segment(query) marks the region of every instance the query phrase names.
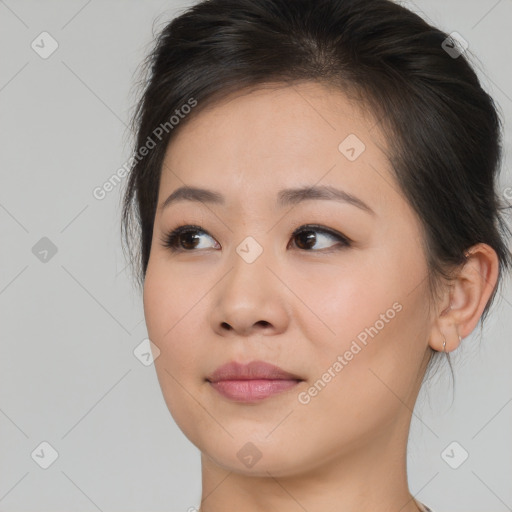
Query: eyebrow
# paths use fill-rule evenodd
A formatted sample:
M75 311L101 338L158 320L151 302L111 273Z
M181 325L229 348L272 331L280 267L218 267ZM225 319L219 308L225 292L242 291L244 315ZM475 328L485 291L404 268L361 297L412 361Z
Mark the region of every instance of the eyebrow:
M294 205L307 200L331 200L353 205L366 212L375 215L375 212L363 201L357 197L349 193L331 186L303 186L305 187L294 188L281 190L278 194L277 202L278 206L282 207L290 205ZM160 205L159 210L163 211L172 204L183 201L201 202L221 205L225 204L225 199L223 195L218 192L198 187L182 186L169 195L165 201Z

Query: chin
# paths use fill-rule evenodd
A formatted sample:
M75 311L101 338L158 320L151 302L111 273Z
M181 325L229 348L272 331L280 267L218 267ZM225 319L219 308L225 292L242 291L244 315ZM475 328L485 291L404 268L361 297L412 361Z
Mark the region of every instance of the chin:
M267 477L271 476L280 477L296 475L301 472L300 468L305 466L305 462L297 459L298 447L286 445L283 440L277 436L273 439L265 439L270 429L265 429L265 434L251 436L246 433L234 434L234 438L223 435L222 439L209 436L198 442L192 441L200 450L205 457L210 459L218 466L228 471L243 475L258 477Z

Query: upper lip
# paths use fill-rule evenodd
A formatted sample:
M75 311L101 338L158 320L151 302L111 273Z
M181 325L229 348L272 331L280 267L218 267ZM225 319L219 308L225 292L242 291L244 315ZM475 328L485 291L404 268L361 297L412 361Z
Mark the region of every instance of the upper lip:
M252 380L257 379L280 380L303 380L298 376L288 372L275 365L261 361L252 361L247 364L243 364L235 362L230 362L219 367L207 378L208 381L213 382L228 380Z

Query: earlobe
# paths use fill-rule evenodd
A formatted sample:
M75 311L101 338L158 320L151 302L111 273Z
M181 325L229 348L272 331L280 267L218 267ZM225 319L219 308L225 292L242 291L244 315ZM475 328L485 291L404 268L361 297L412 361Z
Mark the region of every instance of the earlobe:
M456 346L448 345L446 339L446 338L443 334L443 341L442 352L448 353L456 349L460 344L462 340L462 338L461 336L457 334L458 340Z
M467 260L453 280L449 288L449 306L440 313L436 320L436 328L430 339L430 345L434 350L450 352L456 349L460 344L461 340L472 332L478 323L485 307L489 300L496 286L498 276L499 262L496 252L489 245L481 243L474 246L466 252Z
M459 333L459 328L456 324L448 325L447 324L443 327L444 331L437 327L436 331L430 336L429 344L434 351L448 353L457 349L462 341L462 337Z

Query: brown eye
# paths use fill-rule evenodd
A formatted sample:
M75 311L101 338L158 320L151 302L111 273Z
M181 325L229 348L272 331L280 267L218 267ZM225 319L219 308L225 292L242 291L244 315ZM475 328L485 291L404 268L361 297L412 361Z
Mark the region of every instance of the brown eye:
M193 251L196 249L210 248L206 242L206 246L201 247L201 242L202 238L208 238L214 240L208 233L197 226L180 226L165 236L162 240L163 245L173 251ZM215 240L214 242L217 246L220 247Z
M300 243L296 243L297 246L302 249L311 249L314 245L316 241L316 237L315 232L311 230L307 231L306 230L301 232L296 235L296 240Z
M190 231L186 231L178 234L178 241L181 247L188 250L196 248L199 242L198 234Z
M300 249L311 252L317 252L317 250L311 250L318 244L320 247L316 246L318 250L326 249L328 250L332 248L337 244L345 247L351 245L350 240L346 237L337 232L318 226L309 225L307 226L302 226L293 232L292 239L296 240L295 245ZM329 243L329 240L333 240L337 243Z
M312 252L328 251L332 249L347 247L351 245L351 240L340 233L323 227L312 225L306 225L295 230L291 237L295 246L301 250ZM162 240L163 246L169 249L173 252L193 252L198 249L217 249L221 248L212 236L198 226L185 225L177 228L166 235ZM213 246L207 242L201 242L209 238L213 242Z

